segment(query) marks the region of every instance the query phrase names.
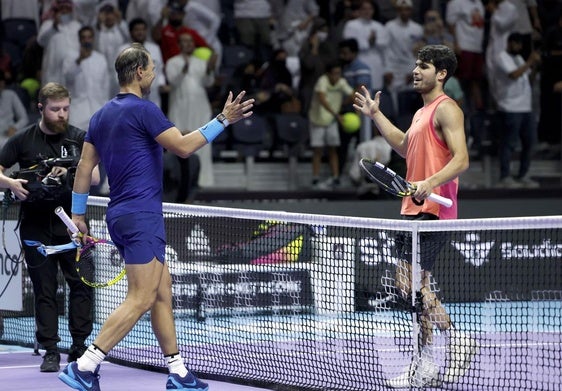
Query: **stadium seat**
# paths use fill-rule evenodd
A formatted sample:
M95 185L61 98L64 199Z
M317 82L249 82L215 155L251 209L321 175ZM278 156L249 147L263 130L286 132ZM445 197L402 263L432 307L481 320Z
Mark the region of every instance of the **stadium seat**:
M268 123L266 119L258 114L253 116L239 121L231 125L232 145L233 149L237 151L240 157L244 159L246 172L246 188L249 189L253 187L253 175L255 160L265 148L266 137L268 130Z
M234 69L243 64L250 62L254 57L254 52L249 48L245 46L241 45L225 45L223 48L223 54L221 68L226 69Z
M278 145L282 150L288 161L289 167L288 174L289 176L288 181L290 190L296 189L297 185L297 170L298 160L305 148L309 135L308 122L306 118L297 113L286 113L275 115L274 119L276 140Z
M21 18L9 18L2 21L3 28L2 31L4 41L13 43L23 51L27 45L37 34L37 27L34 20Z

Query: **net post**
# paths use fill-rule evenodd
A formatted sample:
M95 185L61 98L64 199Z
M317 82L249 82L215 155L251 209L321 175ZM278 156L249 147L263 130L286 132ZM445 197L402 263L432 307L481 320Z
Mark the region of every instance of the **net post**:
M411 284L412 284L411 289L412 319L412 335L414 355L420 354L420 319L418 319L418 313L417 308L422 303L417 303L418 299L418 292L421 292L421 275L420 256L419 223L413 221L411 226L412 250Z

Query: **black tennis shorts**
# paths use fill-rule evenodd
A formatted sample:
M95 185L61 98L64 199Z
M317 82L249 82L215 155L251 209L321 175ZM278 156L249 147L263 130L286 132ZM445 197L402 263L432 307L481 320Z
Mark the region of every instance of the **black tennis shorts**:
M449 232L422 232L420 235L420 261L421 269L427 271L431 271L440 252L449 240ZM412 236L411 232L399 232L396 237L396 256L411 263L412 261ZM402 215L403 219L408 220L438 220L438 217L432 214L426 213L421 213L417 215Z

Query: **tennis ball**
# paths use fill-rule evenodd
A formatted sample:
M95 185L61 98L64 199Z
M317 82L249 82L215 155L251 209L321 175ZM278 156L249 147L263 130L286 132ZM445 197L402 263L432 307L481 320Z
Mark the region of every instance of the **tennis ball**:
M25 89L28 93L30 97L34 97L37 93L40 88L40 83L37 79L31 78L27 78L23 80L22 80L20 84L21 87Z
M213 52L210 48L206 47L197 47L193 52L193 56L194 56L205 61L208 61L212 55Z
M342 128L344 132L349 133L353 133L357 132L360 128L361 124L361 119L359 115L353 112L348 112L342 115Z

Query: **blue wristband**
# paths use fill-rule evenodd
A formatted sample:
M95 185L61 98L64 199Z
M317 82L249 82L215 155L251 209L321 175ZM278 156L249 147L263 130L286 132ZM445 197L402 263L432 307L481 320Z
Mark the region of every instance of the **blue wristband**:
M72 192L72 200L71 213L74 214L83 215L86 213L87 203L89 193L77 193L73 191Z
M203 136L204 136L208 143L212 142L225 128L221 122L217 119L215 118L199 129L199 130Z

